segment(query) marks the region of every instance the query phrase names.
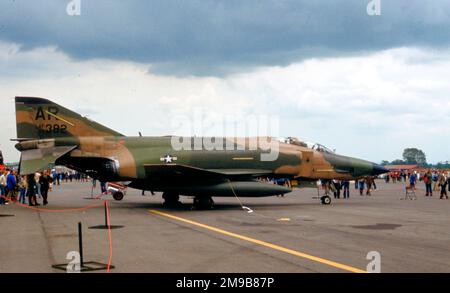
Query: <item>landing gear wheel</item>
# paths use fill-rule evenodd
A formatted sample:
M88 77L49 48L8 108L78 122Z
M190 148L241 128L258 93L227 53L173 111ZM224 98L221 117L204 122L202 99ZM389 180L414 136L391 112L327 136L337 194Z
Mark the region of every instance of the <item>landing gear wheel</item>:
M124 197L124 196L123 192L119 191L115 192L112 194L113 198L117 201L121 201Z
M164 192L166 193L163 193L162 197L164 200L164 201L163 205L166 207L172 207L170 208L176 207L181 205L181 203L179 200L179 195L175 193L170 193Z
M214 206L214 202L212 198L210 197L195 197L194 199L193 208L199 210L212 209Z
M321 203L324 205L330 205L331 203L331 197L327 195L323 196L321 198Z

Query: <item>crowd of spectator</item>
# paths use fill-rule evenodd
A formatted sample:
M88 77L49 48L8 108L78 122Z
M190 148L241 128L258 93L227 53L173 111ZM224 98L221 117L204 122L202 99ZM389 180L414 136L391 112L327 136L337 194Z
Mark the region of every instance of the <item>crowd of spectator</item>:
M440 199L448 199L448 195L447 190L450 191L450 172L441 171L435 170L434 171L428 170L420 177L424 183L426 188L426 192L425 196L433 196L433 191L440 191Z
M0 205L7 205L11 202L18 202L21 204L28 204L30 206L40 206L39 200L42 200L43 205L48 205L48 193L52 190L53 184L59 185L63 182L70 182L74 181L83 182L87 182L89 179L87 175L72 171L59 172L54 169L41 172L36 172L35 174L20 176L16 170L8 169L0 170Z
M408 182L410 187L416 189L418 182L423 182L425 186L425 196L429 197L433 196L433 192L440 192L440 199L448 199L448 190L450 193L450 171L442 170L434 170L428 169L426 170L420 170L405 172L407 171L397 171L388 173L385 178L386 183L393 182L391 183L402 182Z
M63 182L87 182L91 180L87 175L71 170L47 170L41 173L38 172L32 175L21 176L14 170L5 169L0 171L0 205L6 205L12 201L17 201L22 204L28 203L31 207L39 205L39 199L42 199L42 205L48 205L48 194L52 189L52 185L59 185ZM386 183L393 182L391 183L403 182L407 183L409 188L416 189L417 183L421 181L425 184L425 196L429 197L433 196L433 192L440 192L440 199L448 199L448 190L450 193L450 171L440 170L423 170L421 171L394 171L385 175L385 179ZM321 180L321 185L326 194L333 193L335 199L341 199L341 194L344 199L350 198L350 191L351 181L345 180ZM371 196L373 190L377 190L376 177L365 177L354 181L354 185L360 196ZM283 179L276 179L263 178L262 181L268 181L272 183L291 187L289 180ZM107 193L106 183L101 182L102 195Z

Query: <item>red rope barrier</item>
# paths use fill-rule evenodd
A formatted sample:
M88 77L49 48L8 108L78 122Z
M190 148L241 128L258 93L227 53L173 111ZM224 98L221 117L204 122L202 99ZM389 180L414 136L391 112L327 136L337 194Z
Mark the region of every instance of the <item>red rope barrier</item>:
M107 267L107 271L109 274L112 261L113 250L112 245L112 237L110 221L110 216L108 202L107 200L104 200L103 203L94 204L79 208L65 209L48 209L38 208L24 204L13 201L2 195L0 197L5 199L7 201L12 203L17 206L35 211L42 212L54 213L73 212L79 212L84 211L88 209L98 207L104 205L107 211L107 223L108 229L109 251L109 255Z

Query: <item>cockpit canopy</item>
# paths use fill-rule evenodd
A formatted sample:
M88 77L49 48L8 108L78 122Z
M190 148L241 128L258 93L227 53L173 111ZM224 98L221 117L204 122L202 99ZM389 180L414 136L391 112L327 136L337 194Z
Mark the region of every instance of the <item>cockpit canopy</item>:
M281 142L288 144L297 145L305 147L309 147L306 143L302 141L297 138L293 137L285 137L287 138L283 138L277 139Z
M311 147L314 150L316 150L320 152L331 153L335 153L335 151L328 148L327 147L317 143L315 144Z
M287 144L298 145L298 146L307 147L314 150L321 152L330 153L335 153L334 151L327 147L321 144L317 143L305 142L300 140L300 139L293 137L287 137L285 138L280 138L279 141Z

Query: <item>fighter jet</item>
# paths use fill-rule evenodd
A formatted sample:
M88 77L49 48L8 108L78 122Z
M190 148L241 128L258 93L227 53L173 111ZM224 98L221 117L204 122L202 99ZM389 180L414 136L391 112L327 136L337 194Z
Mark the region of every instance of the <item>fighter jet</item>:
M319 144L310 145L292 137L284 140L266 137L229 138L179 137L175 136L153 137L129 137L104 126L46 99L31 97L16 97L17 141L16 147L21 153L20 174L31 174L39 170L46 169L49 164L62 165L90 176L103 182L121 182L131 188L163 193L164 203L169 206L177 205L180 196L189 196L194 198L194 206L209 207L213 205L212 197L258 197L279 195L291 192L293 188L307 186L319 179L329 180L333 179L350 180L366 176L375 176L389 171L383 167L365 160L339 155ZM262 159L270 154L266 144L276 145L277 151L276 156L271 159ZM260 178L285 179L290 184L282 185L274 184ZM122 200L125 194L119 190L112 195L117 200ZM329 204L332 200L327 196L322 196L322 203ZM215 144L216 148L207 147L205 141Z

